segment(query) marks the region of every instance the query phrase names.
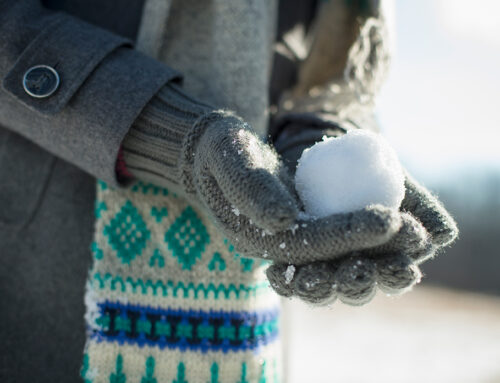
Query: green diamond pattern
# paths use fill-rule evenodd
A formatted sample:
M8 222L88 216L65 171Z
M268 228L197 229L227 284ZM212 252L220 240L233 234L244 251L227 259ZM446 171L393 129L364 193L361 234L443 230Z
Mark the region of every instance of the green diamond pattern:
M130 201L127 201L116 215L111 221L109 225L104 228L104 234L108 236L108 240L111 247L117 252L117 256L121 259L122 263L129 264L136 256L140 255L146 246L146 242L150 237L150 231L148 230L144 221L137 209Z
M189 205L174 222L165 235L165 241L168 245L168 249L172 251L173 254L181 265L183 269L191 270L192 266L200 259L202 254L205 250L205 247L210 241L209 235L205 227L192 208Z

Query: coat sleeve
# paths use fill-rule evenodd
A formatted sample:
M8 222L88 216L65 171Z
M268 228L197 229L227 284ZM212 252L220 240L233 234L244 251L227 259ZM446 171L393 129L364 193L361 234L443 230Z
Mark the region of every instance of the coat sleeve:
M42 6L40 0L0 0L0 125L25 137L57 156L79 167L85 171L116 186L115 164L121 141L136 118L147 103L166 82L181 78L179 73L135 50L129 40L61 12L50 11ZM59 84L54 92L46 97L35 97L26 90L26 77L32 67L52 68L59 78Z
M341 125L376 130L373 115L375 98L389 68L391 40L388 25L388 15L385 11L390 5L390 0L329 0L319 3L312 26L306 35L297 34L285 36L279 46L281 51L294 60L296 66L295 83L280 95L270 132L274 140L284 130L291 126L295 133L302 126L314 136L319 134L316 128Z

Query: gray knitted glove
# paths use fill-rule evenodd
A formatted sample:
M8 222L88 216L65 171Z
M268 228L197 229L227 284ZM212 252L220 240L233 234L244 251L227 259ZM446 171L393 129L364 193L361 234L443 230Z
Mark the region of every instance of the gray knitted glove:
M229 112L218 111L187 96L179 87L169 84L163 88L144 110L127 135L122 144L125 163L129 171L138 178L181 192L193 203L198 204L209 211L228 239L245 255L266 258L278 262L291 262L297 265L305 265L315 261L328 260L387 243L401 227L402 221L398 213L383 207L375 207L354 213L336 215L311 222L298 219L298 202L287 171L272 148L262 142L246 123Z
M386 293L401 293L407 290L420 280L421 274L418 265L432 256L439 249L451 243L457 236L458 230L454 221L437 199L427 190L418 184L407 175L405 184L406 192L401 207L400 217L402 224L398 232L385 244L361 251L351 253L340 259L301 266L294 265L290 270L290 264L277 262L268 268L267 275L273 287L279 294L287 297L296 296L308 302L321 305L332 303L338 297L342 302L353 305L361 305L371 300L376 291L376 286ZM300 135L285 134L285 140L277 143L278 150L283 154L291 168L295 168L296 162L302 150L318 141L325 134L332 136L343 134L344 130L337 126L322 129L317 126L309 129L300 128Z

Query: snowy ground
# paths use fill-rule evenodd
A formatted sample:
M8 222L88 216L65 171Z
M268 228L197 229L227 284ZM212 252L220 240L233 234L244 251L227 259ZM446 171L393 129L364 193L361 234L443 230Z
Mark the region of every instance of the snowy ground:
M385 382L410 383L496 383L500 382L500 298L489 297L428 287L418 286L415 290L401 297L388 297L380 293L367 307L354 308L336 302L331 308L312 309L304 304L293 301L285 301L284 315L287 319L283 329L288 336L286 362L288 374L287 383Z

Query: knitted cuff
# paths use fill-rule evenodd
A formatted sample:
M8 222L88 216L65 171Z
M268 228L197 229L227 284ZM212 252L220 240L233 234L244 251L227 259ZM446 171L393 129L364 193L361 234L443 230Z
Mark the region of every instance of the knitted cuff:
M144 109L134 123L125 137L122 143L124 161L129 172L138 179L164 187L177 187L181 182L181 174L180 163L182 154L185 150L183 143L198 119L214 110L214 108L200 102L185 94L179 86L172 84L167 84L160 90Z

